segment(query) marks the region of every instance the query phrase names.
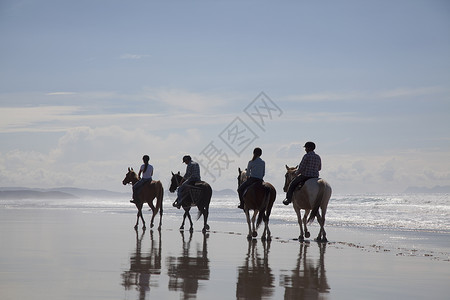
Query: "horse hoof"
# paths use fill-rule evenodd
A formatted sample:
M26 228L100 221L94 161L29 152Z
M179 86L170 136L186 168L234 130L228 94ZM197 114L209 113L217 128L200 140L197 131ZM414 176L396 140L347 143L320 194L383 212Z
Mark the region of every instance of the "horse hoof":
M305 236L306 238L310 238L310 232L305 232Z
M298 239L299 241L300 242L304 242L304 238L301 234L301 237L300 235Z
M183 230L184 230L184 226L182 226L178 229Z
M261 241L266 241L266 237L264 236L262 236L261 239Z
M256 231L255 230L252 234L253 237L257 237L257 235L258 235Z
M210 230L210 226L207 224L206 223L205 228L206 230Z
M144 231L146 228L145 224L142 228Z
M151 223L150 228L153 228L154 226L154 224L152 224Z
M138 229L138 225L135 225L134 228L136 231Z
M267 239L267 241L272 241L272 237L270 236L268 236Z
M189 231L191 233L193 233L194 229L191 227Z
M252 240L252 236L250 235L248 235L247 238L248 241L251 241Z

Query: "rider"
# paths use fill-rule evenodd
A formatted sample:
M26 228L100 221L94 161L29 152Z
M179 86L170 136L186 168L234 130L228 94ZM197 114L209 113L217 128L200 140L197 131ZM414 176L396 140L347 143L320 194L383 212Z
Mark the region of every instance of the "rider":
M265 163L260 157L262 154L262 150L259 148L255 148L253 152L253 156L252 160L248 162L247 171L248 179L241 184L238 188L238 192L240 203L237 207L241 209L244 209L243 193L249 186L256 182L263 183L263 178L265 174Z
M312 142L306 142L304 146L306 153L303 157L295 173L296 177L292 180L288 188L286 198L283 202L283 204L288 205L292 202L292 197L293 193L297 186L302 187L305 182L309 179L319 177L319 172L321 169L321 157L314 152L316 145Z
M183 158L183 163L186 163L187 167L186 166L186 171L184 176L177 191L177 199L173 204L174 207L180 208L184 199L183 194L184 196L185 189L187 185L193 185L197 182L201 180L200 171L200 167L198 163L193 161L189 155L185 155Z
M138 175L139 181L134 184L132 188L133 192L133 199L129 201L136 204L137 200L136 196L140 188L147 182L152 181L153 170L153 166L149 164L149 157L148 155L144 155L142 159L143 159L144 164L141 165ZM141 179L141 175L142 173L142 177Z

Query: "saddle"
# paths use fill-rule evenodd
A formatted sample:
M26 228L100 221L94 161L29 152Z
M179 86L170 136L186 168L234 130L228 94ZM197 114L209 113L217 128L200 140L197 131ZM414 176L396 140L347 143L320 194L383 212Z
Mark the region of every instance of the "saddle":
M192 185L188 185L187 191L192 201L191 204L191 206L196 206L201 197L202 193L204 189L204 181L199 181Z
M296 186L295 191L297 191L301 190L301 189L306 183L308 181L312 179L317 180L321 178L317 178L313 177L311 178L309 178L305 181L303 183L301 182Z
M255 186L256 185L264 186L264 182L257 182L259 181L255 182L250 185L243 191L242 195L245 196L247 192L250 188L251 187Z

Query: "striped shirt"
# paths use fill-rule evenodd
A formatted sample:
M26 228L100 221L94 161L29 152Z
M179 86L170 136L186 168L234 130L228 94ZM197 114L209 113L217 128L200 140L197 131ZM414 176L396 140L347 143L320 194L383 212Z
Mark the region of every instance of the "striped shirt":
M321 169L321 160L320 156L315 153L314 151L310 151L304 155L300 163L297 171L296 172L297 175L300 174L307 177L314 177L318 178L319 176L319 172Z
M183 178L186 180L192 180L199 181L201 180L200 173L200 169L199 164L193 161L190 161L186 168L186 172Z

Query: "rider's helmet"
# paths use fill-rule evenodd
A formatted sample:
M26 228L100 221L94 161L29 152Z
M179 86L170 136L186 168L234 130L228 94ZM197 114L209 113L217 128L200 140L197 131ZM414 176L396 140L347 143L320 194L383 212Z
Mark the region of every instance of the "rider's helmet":
M186 163L187 162L188 163L192 160L190 156L189 155L185 155L183 158L183 162Z
M316 147L315 143L314 143L310 141L308 142L306 142L304 146L304 148L314 150Z

